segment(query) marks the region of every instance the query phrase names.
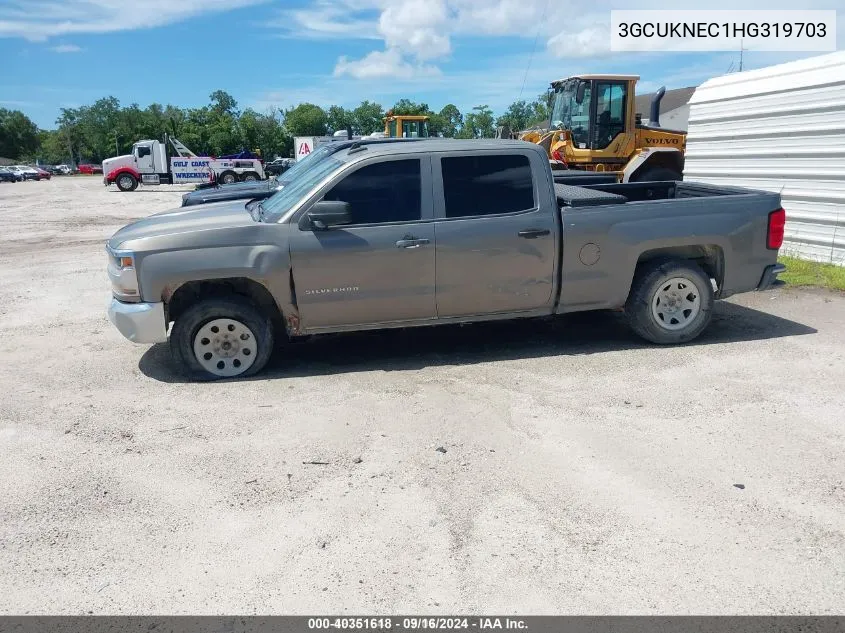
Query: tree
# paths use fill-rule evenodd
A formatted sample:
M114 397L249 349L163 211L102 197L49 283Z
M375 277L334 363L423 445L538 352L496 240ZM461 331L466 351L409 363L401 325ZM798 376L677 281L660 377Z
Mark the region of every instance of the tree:
M394 115L429 115L433 114L427 103L416 103L406 98L403 98L397 101L391 109Z
M237 101L228 92L221 90L216 90L209 95L212 110L219 114L227 114L237 116Z
M535 110L533 104L528 104L524 99L513 103L509 106L505 113L496 120L496 125L509 127L514 132L525 129L532 122L535 115Z
M341 106L332 105L327 112L327 124L328 132L332 134L338 131L352 127L354 132L359 133L355 130L354 119L352 112L348 111Z
M25 156L33 156L39 145L38 127L24 114L20 111L0 108L0 157L16 159Z
M354 122L354 127L360 134L364 135L383 130L384 125L383 120L384 116L384 112L381 104L365 100L357 107L352 112L352 118Z
M547 122L551 114L550 101L550 97L549 93L541 93L534 102L530 104L533 110L532 117L529 123L534 124L541 123L545 121Z
M440 128L438 131L442 133L444 137L455 137L463 124L463 116L458 108L453 104L448 104L441 109L438 115Z
M327 116L325 111L317 105L309 103L304 103L284 111L284 125L289 135L294 136L320 136L327 134Z
M461 138L491 138L495 136L494 119L492 110L486 105L473 107L473 112L466 115L463 127L459 136Z

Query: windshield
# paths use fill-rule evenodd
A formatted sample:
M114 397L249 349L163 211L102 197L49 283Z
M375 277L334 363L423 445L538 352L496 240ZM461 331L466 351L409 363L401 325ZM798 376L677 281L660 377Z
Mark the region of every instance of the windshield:
M271 223L276 222L321 182L325 178L344 164L340 161L331 157L311 162L311 168L304 171L294 180L288 183L260 205L260 221Z
M591 86L587 81L581 105L576 102L576 97L579 80L570 80L555 86L551 117L551 129L565 129L571 131L575 145L579 148L586 148L589 140L589 123L591 99Z
M281 185L286 185L300 174L306 171L313 165L338 150L329 144L324 144L316 149L304 158L298 160L287 170L275 178Z

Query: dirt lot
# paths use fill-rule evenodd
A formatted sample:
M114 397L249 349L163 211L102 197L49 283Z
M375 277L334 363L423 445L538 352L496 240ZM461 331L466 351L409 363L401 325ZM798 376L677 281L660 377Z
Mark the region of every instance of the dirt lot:
M123 339L104 317L108 291L103 241L126 221L178 205L177 189L143 189L128 195L104 188L97 177L67 178L0 186L0 389L0 613L263 613L361 612L673 613L843 613L845 602L845 296L821 291L788 290L741 296L719 305L711 329L695 345L663 349L644 345L613 315L588 315L547 322L527 322L329 337L295 345L252 381L186 385L173 369L165 346L136 346Z

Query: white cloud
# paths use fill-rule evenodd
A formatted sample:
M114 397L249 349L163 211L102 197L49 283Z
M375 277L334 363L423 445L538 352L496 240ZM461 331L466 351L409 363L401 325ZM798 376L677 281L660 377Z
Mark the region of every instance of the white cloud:
M57 53L73 53L80 52L84 49L76 45L70 44L65 44L51 47L50 46L50 50Z
M400 51L395 48L390 48L385 51L374 51L359 60L349 60L344 56L339 59L334 70L334 77L348 75L357 79L373 79L389 77L398 78L407 78L438 75L440 71L434 67L421 64L412 64L404 60Z
M186 19L200 14L223 11L259 3L267 0L128 0L66 0L59 2L52 0L5 0L3 18L0 22L0 37L18 37L33 41L43 41L51 37L71 34L92 33L103 33L157 27Z

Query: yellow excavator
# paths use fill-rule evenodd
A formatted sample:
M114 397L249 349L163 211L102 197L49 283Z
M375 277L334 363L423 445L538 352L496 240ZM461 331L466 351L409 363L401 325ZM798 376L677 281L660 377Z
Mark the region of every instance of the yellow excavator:
M551 115L547 129L527 130L519 133L518 138L545 146L553 169L583 170L597 172L614 172L619 182L639 181L682 180L686 137L686 132L664 129L659 126L659 107L666 88L660 88L652 99L648 126L643 124L635 110L635 90L639 75L622 75L589 74L570 77L552 82L550 92Z
M424 115L394 115L393 111L389 110L383 120L385 125L384 132L384 137L397 138L424 138L429 137L429 117Z

